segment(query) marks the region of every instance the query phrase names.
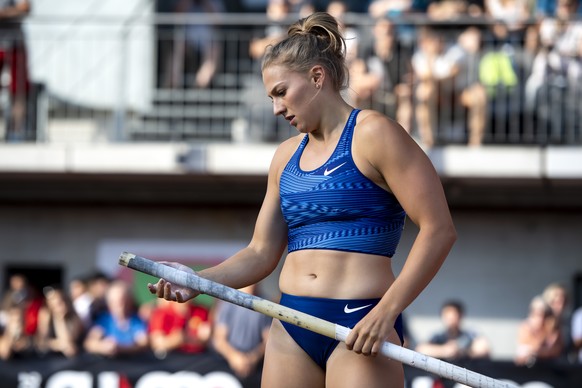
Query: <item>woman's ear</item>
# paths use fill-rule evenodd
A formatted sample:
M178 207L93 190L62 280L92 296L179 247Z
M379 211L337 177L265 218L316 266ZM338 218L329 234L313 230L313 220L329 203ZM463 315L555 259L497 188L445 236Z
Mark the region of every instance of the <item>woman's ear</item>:
M317 88L321 87L325 78L325 72L324 68L320 65L315 65L317 66L312 67L310 71L310 78L311 80Z

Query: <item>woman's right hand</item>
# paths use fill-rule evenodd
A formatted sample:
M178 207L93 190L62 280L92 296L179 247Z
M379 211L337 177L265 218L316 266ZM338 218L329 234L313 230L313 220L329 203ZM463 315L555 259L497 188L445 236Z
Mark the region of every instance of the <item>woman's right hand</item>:
M181 303L183 303L194 298L201 293L190 288L174 285L164 279L159 279L159 281L155 284L148 283L148 288L150 292L160 298L170 301L175 301ZM195 273L190 267L176 262L160 262L160 263L186 272Z

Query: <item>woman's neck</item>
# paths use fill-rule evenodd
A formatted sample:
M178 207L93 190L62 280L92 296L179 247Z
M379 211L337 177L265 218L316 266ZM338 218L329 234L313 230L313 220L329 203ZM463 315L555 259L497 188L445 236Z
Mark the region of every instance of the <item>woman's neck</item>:
M325 144L337 142L338 137L340 136L347 121L353 109L353 108L342 99L339 104L331 104L333 103L326 104L327 109L323 108L319 128L316 130L310 133L310 141L314 140L318 142L322 142Z

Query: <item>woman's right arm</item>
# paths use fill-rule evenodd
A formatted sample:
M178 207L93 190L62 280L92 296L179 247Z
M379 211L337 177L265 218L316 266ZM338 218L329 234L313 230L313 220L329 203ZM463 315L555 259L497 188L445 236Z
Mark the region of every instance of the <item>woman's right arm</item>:
M227 286L237 289L259 282L274 271L283 253L287 243L287 227L280 208L279 189L279 178L282 170L289 158L294 142L289 140L278 147L270 165L266 193L256 221L252 238L249 244L244 248L218 265L202 270L197 274L202 277ZM196 292L172 285L161 278L157 284L148 286L151 292L164 299L184 302L198 295Z

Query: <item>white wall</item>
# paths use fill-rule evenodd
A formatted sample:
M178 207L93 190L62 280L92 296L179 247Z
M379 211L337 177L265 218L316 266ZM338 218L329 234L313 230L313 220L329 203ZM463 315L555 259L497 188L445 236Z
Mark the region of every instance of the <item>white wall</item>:
M142 111L150 108L153 86L154 46L153 27L144 22L144 16L152 15L154 2L146 0L108 0L90 1L68 0L33 0L31 15L26 19L24 25L27 41L31 79L45 84L52 94L68 102L97 109L129 108Z

